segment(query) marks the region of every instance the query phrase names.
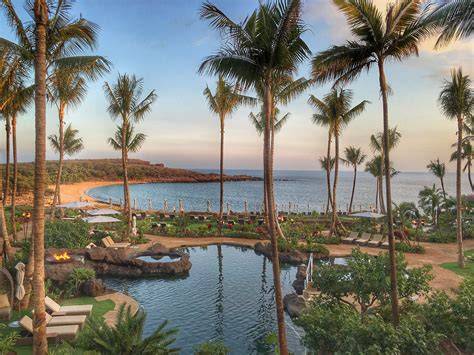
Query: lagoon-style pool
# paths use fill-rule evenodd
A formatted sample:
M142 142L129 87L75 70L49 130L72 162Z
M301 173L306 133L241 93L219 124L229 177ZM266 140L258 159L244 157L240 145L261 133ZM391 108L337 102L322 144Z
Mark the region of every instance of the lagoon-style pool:
M268 349L264 342L266 335L276 331L276 319L271 261L262 255L257 255L252 249L229 246L213 246L186 249L191 257L192 267L188 277L169 279L146 278L142 279L124 279L112 278L106 279L106 284L114 289L127 292L143 306L147 314L145 335L149 335L163 321L168 319L171 326L179 328L175 345L181 348L181 354L192 354L193 346L211 340L222 340L233 354L267 353ZM301 330L296 327L288 316L286 316L288 340L290 351L296 354L304 353L304 348L300 343ZM291 285L296 276L296 267L282 265L282 286L284 295L294 291Z

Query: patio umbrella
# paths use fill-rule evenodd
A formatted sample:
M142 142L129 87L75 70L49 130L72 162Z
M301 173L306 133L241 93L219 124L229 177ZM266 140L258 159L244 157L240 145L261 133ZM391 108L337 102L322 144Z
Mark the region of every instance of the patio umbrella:
M348 215L351 217L359 218L374 219L379 219L385 217L385 216L386 215L377 213L371 212L358 212L360 213L355 213Z
M88 214L92 216L109 215L113 215L120 214L120 212L116 210L107 208L103 208L101 209L96 209L87 211Z
M137 220L135 214L132 218L132 233L135 237L136 236L138 232L137 227Z
M16 281L17 287L15 292L15 296L18 300L22 300L24 298L25 294L25 289L23 284L24 280L25 272L25 264L21 262L20 262L14 267L17 271L16 276Z
M61 208L78 209L82 208L87 207L93 206L93 203L88 202L84 201L74 201L76 202L71 202L59 205L57 207Z
M109 223L120 222L120 220L116 218L108 216L93 216L91 217L87 217L83 218L84 221L91 224L100 223Z
M207 211L208 213L211 212L211 204L210 200L207 200Z
M165 198L163 205L163 212L166 213L168 209L168 202Z

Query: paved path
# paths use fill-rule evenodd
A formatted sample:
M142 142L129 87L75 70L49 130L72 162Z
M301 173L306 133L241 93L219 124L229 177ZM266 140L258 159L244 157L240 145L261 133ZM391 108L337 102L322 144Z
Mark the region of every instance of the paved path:
M139 307L138 302L129 296L119 292L108 294L96 297L95 298L97 301L112 300L115 304L114 310L109 311L104 315L104 319L106 323L110 326L114 326L116 323L117 316L120 306L125 303L127 305L131 307L132 314L134 314L138 311Z

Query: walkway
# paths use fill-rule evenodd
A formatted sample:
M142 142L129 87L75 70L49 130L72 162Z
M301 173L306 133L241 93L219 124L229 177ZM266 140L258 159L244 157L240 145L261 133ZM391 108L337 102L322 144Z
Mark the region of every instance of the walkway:
M139 307L138 302L129 296L119 292L108 294L96 297L95 298L97 301L112 300L115 304L114 310L109 311L104 315L104 319L106 323L110 326L114 326L116 323L118 312L122 304L125 304L131 308L132 314L134 314L138 311Z

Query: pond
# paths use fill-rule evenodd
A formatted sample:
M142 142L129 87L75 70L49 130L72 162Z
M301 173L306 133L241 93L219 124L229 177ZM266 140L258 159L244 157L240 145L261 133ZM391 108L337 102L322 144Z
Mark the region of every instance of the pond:
M181 348L181 354L192 354L193 346L211 340L222 340L233 354L267 353L269 348L264 341L267 334L277 331L271 260L261 255L257 255L252 249L229 246L213 246L185 249L191 256L192 267L188 277L172 279L128 279L110 278L105 280L108 286L128 293L142 305L147 314L145 329L145 335L149 335L165 320L170 320L169 326L180 328L175 345ZM304 348L300 343L301 330L296 327L288 316L286 316L287 334L290 351L296 354L304 353ZM296 267L282 265L281 278L284 295L293 292L291 284L295 279Z
M180 260L180 257L172 257L165 255L166 256L152 255L144 255L146 256L141 256L134 258L136 259L144 261L150 263L155 263L159 262L162 263L175 262Z

